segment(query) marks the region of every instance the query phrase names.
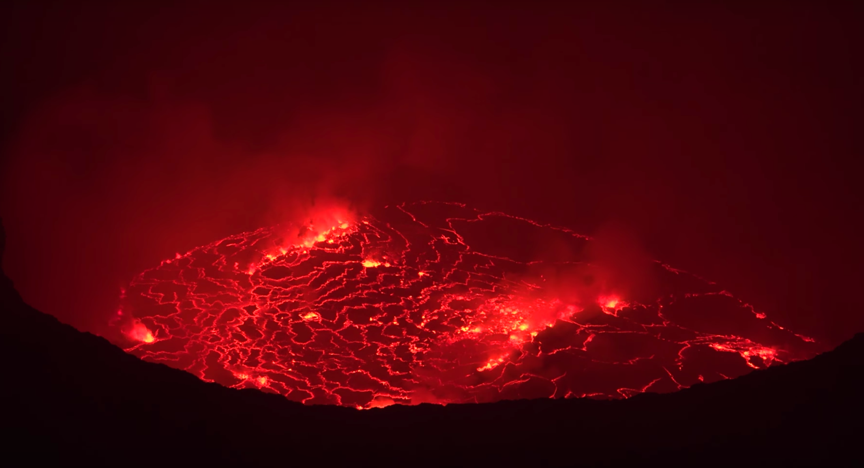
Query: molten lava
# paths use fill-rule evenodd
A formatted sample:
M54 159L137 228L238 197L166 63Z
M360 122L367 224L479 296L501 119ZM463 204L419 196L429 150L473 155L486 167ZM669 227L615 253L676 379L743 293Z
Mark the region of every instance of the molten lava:
M193 250L138 275L122 297L123 332L132 343L126 350L142 358L188 371L202 379L237 388L260 388L302 403L374 408L395 404L481 402L520 398L567 397L620 398L647 391L670 392L696 383L738 376L754 369L814 355L811 339L789 332L712 283L657 262L650 264L651 291L630 291L594 281L597 267L580 256L592 239L567 230L500 213L483 213L458 204L423 202L385 208L380 215L352 221L346 215L302 227L273 227L233 236ZM551 255L532 248L532 244L565 246Z
M139 341L145 343L153 343L155 340L153 333L143 324L140 321L134 320L131 326L125 332L128 337L134 341Z

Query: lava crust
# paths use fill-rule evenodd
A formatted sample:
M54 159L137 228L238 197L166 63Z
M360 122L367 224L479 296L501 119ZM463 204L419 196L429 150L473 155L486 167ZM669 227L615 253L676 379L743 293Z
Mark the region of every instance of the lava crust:
M324 225L278 226L236 235L190 251L138 275L124 292L116 323L128 340L123 349L141 358L187 371L202 379L237 388L260 388L306 404L328 404L367 408L396 404L489 402L526 398L625 398L641 392L670 392L698 383L737 377L755 369L816 355L814 340L788 331L715 284L659 262L644 261L637 286L627 285L628 278L592 260L591 238L572 231L497 212L484 213L456 203L420 202L389 207L357 220L333 214Z

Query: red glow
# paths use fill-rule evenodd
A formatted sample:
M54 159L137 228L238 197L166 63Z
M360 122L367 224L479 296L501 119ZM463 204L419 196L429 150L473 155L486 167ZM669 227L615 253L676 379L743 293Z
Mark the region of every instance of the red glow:
M763 347L748 341L744 342L740 342L723 344L719 343L712 343L711 347L716 350L721 351L738 353L741 357L745 359L748 365L753 368L760 368L751 361L751 357L757 357L769 364L776 359L777 351L771 348Z
M139 337L129 351L146 360L165 363L227 386L261 388L309 404L334 404L363 408L419 403L484 402L510 398L557 397L620 398L647 391L672 391L699 382L719 379L810 355L805 340L763 319L764 315L716 286L659 263L651 267L659 285L652 296L636 297L589 288L574 280L561 281L559 289L542 285L546 279L527 269L552 262L512 258L471 229L506 223L504 234L530 228L544 236L565 235L575 253L591 241L584 235L500 213L481 213L461 205L425 202L387 208L382 218L367 217L347 223L341 213L319 230L311 223L298 228L277 227L236 235L197 249L135 277L124 296L123 313L137 318L129 337ZM577 259L556 262L582 275L592 273L593 266Z
M359 409L384 408L396 404L392 399L385 397L376 397L370 402L368 406L365 407L361 406L357 406L358 410Z
M598 303L605 309L613 311L622 308L627 305L617 296L602 296L598 298Z
M143 324L139 321L135 320L129 329L125 332L126 336L135 341L146 343L153 343L155 340L153 333ZM118 316L122 314L122 312L118 312Z

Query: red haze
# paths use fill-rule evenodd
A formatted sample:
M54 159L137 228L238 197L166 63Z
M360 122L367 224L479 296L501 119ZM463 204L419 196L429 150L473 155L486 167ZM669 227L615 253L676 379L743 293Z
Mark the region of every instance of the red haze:
M632 9L558 5L493 7L488 4L386 8L325 5L319 8L181 5L163 8L123 3L41 6L18 3L3 14L2 60L7 66L2 88L2 204L9 246L3 265L27 301L77 327L100 332L117 308L117 293L138 271L212 240L298 216L321 199L338 200L356 209L425 198L459 201L594 233L608 223L623 223L628 245L718 282L790 326L835 343L864 327L861 314L851 314L849 294L861 284L861 249L853 223L861 201L851 164L861 153L861 86L860 13L851 7L777 3L746 7L699 6ZM628 274L626 256L619 265L614 241L608 251L616 267Z

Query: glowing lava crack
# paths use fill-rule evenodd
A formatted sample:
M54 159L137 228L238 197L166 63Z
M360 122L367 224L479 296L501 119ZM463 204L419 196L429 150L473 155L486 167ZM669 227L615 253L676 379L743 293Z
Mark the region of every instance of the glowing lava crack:
M306 404L332 404L367 408L394 404L484 402L516 398L567 397L622 398L644 391L667 392L698 383L739 376L753 369L815 355L813 340L787 331L710 282L654 261L646 266L649 288L628 288L601 267L587 261L583 253L592 240L574 232L499 213L483 213L458 204L424 202L385 208L381 213L352 222L335 215L323 230L315 226L267 228L234 236L180 255L138 275L124 293L117 323L131 343L126 350L146 360L185 370L202 379L233 387L257 387Z

